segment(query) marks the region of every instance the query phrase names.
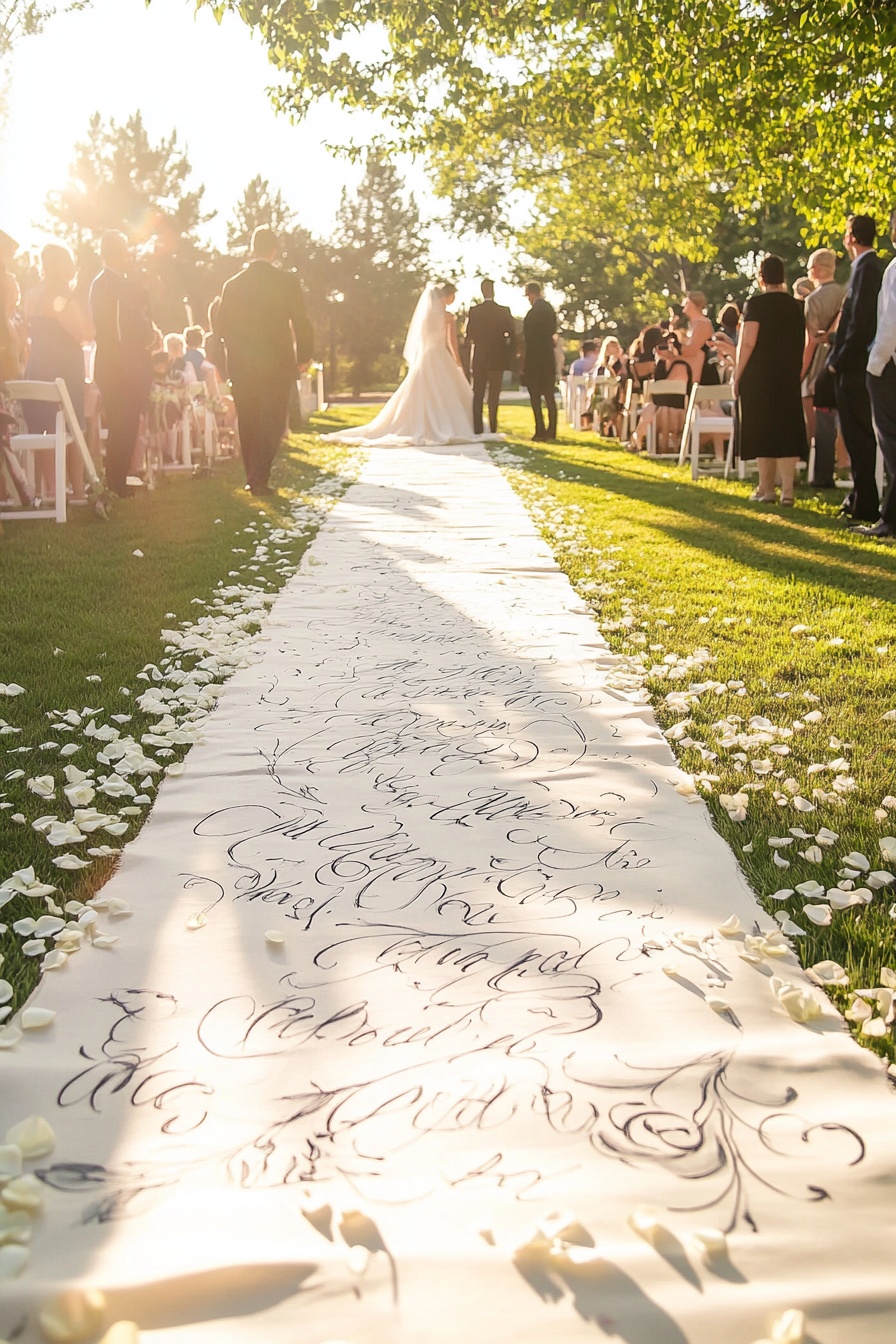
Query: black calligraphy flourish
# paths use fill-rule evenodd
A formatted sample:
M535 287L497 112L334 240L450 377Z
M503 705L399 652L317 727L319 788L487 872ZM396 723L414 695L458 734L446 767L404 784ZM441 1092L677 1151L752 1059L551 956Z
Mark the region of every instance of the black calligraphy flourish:
M698 1057L686 1063L652 1069L622 1064L623 1080L616 1082L589 1079L571 1058L564 1067L568 1078L577 1085L587 1084L604 1103L603 1122L590 1133L594 1147L627 1162L657 1166L689 1182L698 1182L699 1195L693 1202L672 1208L677 1212L719 1210L728 1219L723 1230L730 1231L741 1222L758 1231L750 1205L751 1184L789 1198L812 1202L830 1198L825 1187L807 1182L802 1193L794 1194L769 1169L768 1155L786 1156L790 1164L798 1149L826 1136L830 1143L846 1148L848 1166L860 1163L866 1154L863 1140L852 1128L835 1122L806 1123L792 1110L799 1096L790 1086L774 1097L750 1096L737 1090L729 1074L736 1056L720 1052ZM613 1093L624 1093L624 1100L612 1100ZM790 1142L786 1155L783 1146L785 1138Z

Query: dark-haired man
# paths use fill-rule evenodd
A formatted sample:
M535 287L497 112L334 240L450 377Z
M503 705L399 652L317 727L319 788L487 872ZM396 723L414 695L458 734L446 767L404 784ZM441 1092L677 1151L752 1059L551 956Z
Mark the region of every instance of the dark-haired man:
M121 498L133 493L127 481L128 471L136 444L141 415L147 404L152 382L151 348L153 341L153 330L146 292L129 277L130 251L127 240L122 233L112 230L102 236L100 249L103 268L90 285L89 308L95 329L96 344L94 378L102 397L102 408L107 432L105 466L106 480L110 489Z
M474 432L480 436L483 432L483 406L487 389L490 432L496 433L499 401L504 369L510 365L515 334L513 320L509 308L497 304L494 299L494 283L486 278L481 283L482 302L472 306L469 313L466 331L466 341L471 353L470 361L473 390L473 414Z
M877 302L882 280L881 268L874 247L876 224L870 216L862 214L848 217L843 243L852 260L851 276L841 310L838 328L833 336L827 367L834 376L839 420L851 465L854 485L841 510L843 514L861 522L877 522L879 515L879 497L875 475L876 447L866 375L869 350L875 338L877 321Z
M525 294L531 307L523 322L524 352L522 375L526 383L533 412L535 430L533 441L555 441L557 428L557 406L555 397L556 369L554 338L557 328L556 314L551 305L543 298L541 284L531 280L525 287ZM542 400L547 404L548 424L545 428Z
M877 523L856 528L858 532L881 539L896 536L896 259L886 267L878 300L876 334L867 362L867 384L876 439L887 468L889 484L880 508L880 517ZM890 215L890 238L896 245L896 209Z
M268 482L273 461L285 433L290 397L298 373L306 368L312 353L312 330L305 311L301 286L295 273L286 273L273 265L278 252L278 239L270 227L257 227L252 238L252 259L243 270L225 284L216 316L215 334L224 340L238 423L241 449L247 480L246 488L254 495L267 496L273 494Z

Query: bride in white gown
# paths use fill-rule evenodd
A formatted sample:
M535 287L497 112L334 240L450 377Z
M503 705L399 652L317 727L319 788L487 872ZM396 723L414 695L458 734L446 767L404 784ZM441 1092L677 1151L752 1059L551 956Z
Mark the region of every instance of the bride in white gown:
M458 346L456 317L447 310L457 293L451 283L429 283L420 298L409 327L404 349L408 370L405 378L379 413L371 422L354 430L344 430L324 437L343 442L380 446L421 445L428 446L475 442L501 436L473 434L472 390L462 369Z

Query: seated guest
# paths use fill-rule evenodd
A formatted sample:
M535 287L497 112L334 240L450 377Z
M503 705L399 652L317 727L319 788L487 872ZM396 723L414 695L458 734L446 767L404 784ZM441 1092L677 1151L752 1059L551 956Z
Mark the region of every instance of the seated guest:
M595 364L595 372L597 376L621 376L625 373L624 354L621 344L617 338L612 336L606 336L602 343Z
M79 425L85 427L85 370L82 344L93 339L93 325L73 294L76 277L75 263L67 247L60 244L48 244L42 249L40 279L27 295L25 313L30 339L30 350L24 376L41 382L64 378ZM57 408L54 403L27 401L23 403L23 412L30 432L52 434L55 430ZM84 465L77 447L70 444L67 454L67 469L74 493L74 503L84 500ZM40 453L40 494L46 497L52 493L54 476L49 453Z
M688 291L682 306L684 314L689 323L689 333L681 348L681 355L690 366L692 381L701 385L718 386L721 381L715 349L713 345L713 326L706 314L707 299L701 290ZM716 461L725 461L725 437L721 434L712 434L711 438Z
M729 338L732 344L736 344L737 334L741 316L740 310L735 302L728 302L723 306L718 315L716 327L716 334L722 333Z
M758 278L761 292L747 300L738 344L734 380L738 419L738 453L742 459L757 459L760 485L750 498L762 502L776 502L776 477L781 479L781 505L792 505L796 459L806 456L806 432L801 399L800 375L805 337L803 305L787 292L783 260L771 254L760 263Z
M597 363L597 346L595 340L585 340L580 347L580 357L574 360L570 367L570 376L578 377L587 375L594 369Z
M655 360L655 349L665 335L658 325L652 325L644 328L629 350L628 365L628 374L634 383L635 391L640 391L645 380L654 376Z
M204 336L202 329L194 326L186 329L183 334L185 345L185 358L193 367L194 381L202 381L202 366L206 356L202 347Z
M183 383L192 379L188 376L192 371L185 355L185 345L183 337L178 333L170 333L164 337L164 349L168 358L167 375L168 381Z
M642 409L636 429L632 437L632 445L638 452L643 449L647 429L650 424L656 423L657 452L664 452L672 450L674 437L682 432L687 401L691 386L691 366L681 357L679 338L671 332L662 343L656 347L655 380L660 381L670 380L684 382L685 393L656 393Z

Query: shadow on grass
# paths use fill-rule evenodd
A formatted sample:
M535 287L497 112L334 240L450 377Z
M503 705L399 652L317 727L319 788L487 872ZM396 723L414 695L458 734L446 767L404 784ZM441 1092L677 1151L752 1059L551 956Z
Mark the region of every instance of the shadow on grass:
M896 600L896 555L890 549L852 536L829 516L798 508L786 517L752 510L742 495L703 488L684 479L658 480L647 471L627 467L626 461L596 461L563 455L563 447L580 450L580 445L574 441L555 449L536 450L521 444L528 470L545 478L570 482L558 474L574 466L578 479L570 483L600 488L615 496L631 499L639 507L630 519L634 525L652 528L689 546L750 567L778 575L788 573L797 581L834 587L847 594L867 596L871 584L875 595L890 601ZM597 449L608 454L618 457L618 451Z

